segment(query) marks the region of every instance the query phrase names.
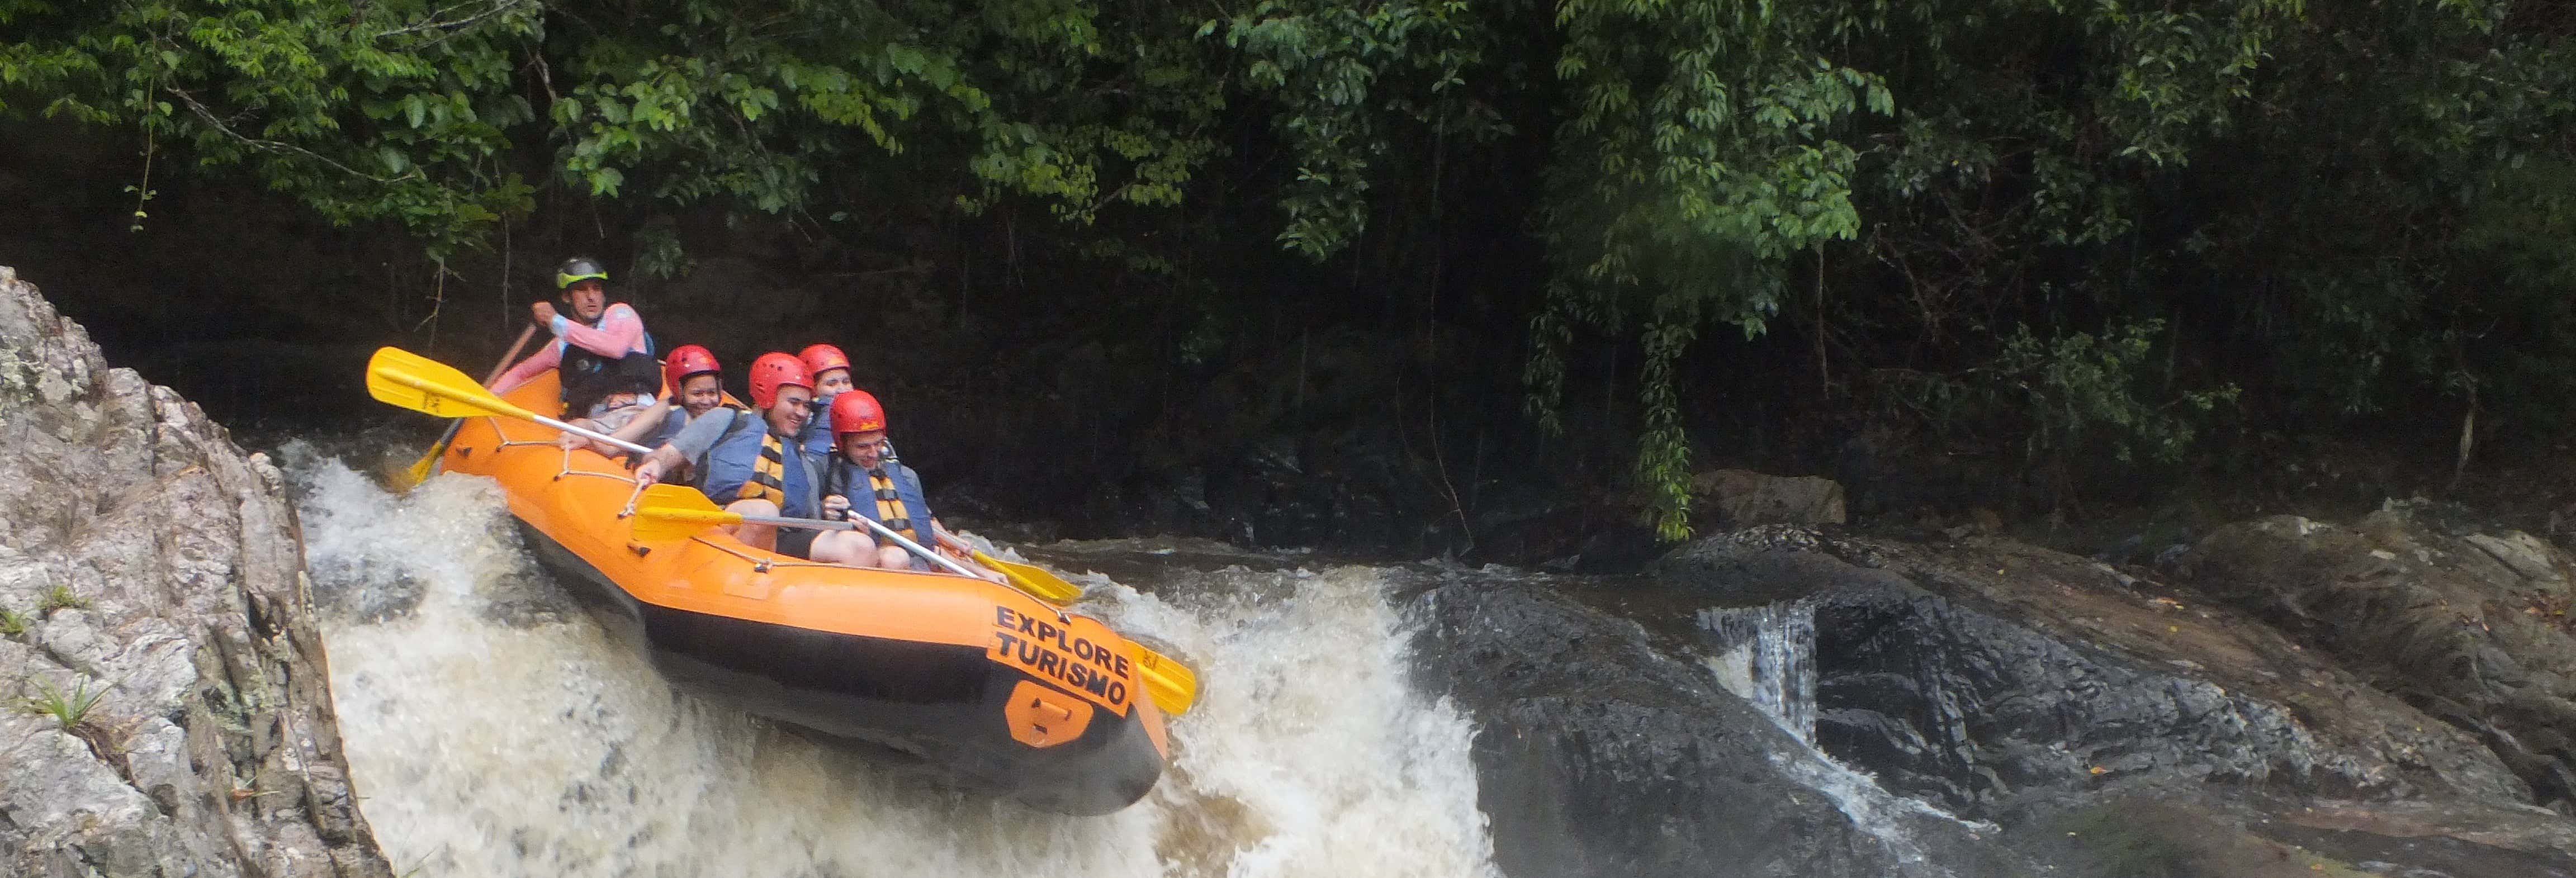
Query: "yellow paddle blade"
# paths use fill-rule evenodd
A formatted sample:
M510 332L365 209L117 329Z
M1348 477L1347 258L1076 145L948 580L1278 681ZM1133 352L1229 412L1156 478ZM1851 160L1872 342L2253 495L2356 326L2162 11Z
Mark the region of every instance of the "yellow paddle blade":
M445 450L446 444L442 442L432 447L430 451L409 467L401 474L395 487L398 491L407 491L426 481L432 475L432 471Z
M396 491L407 492L424 482L433 475L437 465L456 435L463 420L450 421L447 428L436 442L431 445L424 454L407 469L393 478Z
M690 486L677 484L657 483L646 488L637 500L638 511L649 511L655 509L685 511L705 513L722 513L723 509L700 491Z
M406 492L424 482L433 474L438 462L457 434L461 421L452 421L441 436L411 468L396 476L394 488ZM480 385L488 388L498 380L534 336L536 325L530 324L523 327L516 339Z
M1055 606L1067 606L1083 595L1080 588L1039 567L1000 560L978 549L971 553L974 560L1001 573L1018 589Z
M1197 690L1196 674L1185 665L1141 644L1135 644L1143 677L1148 693L1158 708L1168 715L1177 716L1184 714L1193 706Z
M664 542L690 537L712 526L738 523L741 519L739 515L720 512L711 513L666 509L647 510L639 508L632 525L631 540L640 543Z
M1165 714L1176 716L1185 713L1193 706L1197 688L1195 673L1185 665L1142 644L1135 644L1148 694ZM1080 588L1037 566L1003 561L981 551L973 551L971 556L978 562L1003 573L1015 588L1058 607L1069 605L1083 595Z
M449 366L397 348L383 347L370 359L366 383L371 396L380 401L437 416L454 417L494 415L533 420L537 416L498 397L466 375Z
M702 493L685 485L656 484L647 488L638 499L631 537L638 542L659 542L692 536L710 526L735 524L742 520L742 515L723 511Z

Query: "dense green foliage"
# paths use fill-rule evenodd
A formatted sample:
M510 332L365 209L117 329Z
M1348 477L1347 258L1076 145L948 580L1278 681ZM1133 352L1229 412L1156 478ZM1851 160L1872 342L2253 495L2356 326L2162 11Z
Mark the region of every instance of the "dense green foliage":
M1060 220L1054 244L1165 279L1147 305L1221 317L1248 297L1221 282L1254 242L1434 299L1478 299L1528 328L1519 369L1536 423L1563 429L1569 381L1632 382L1634 406L1587 411L1635 442L1634 473L1664 534L1686 533L1695 400L1709 381L1769 382L1809 407L1854 414L1934 443L2012 451L2055 472L2074 460L2176 462L2220 421L2280 430L2353 418L2494 413L2529 430L2560 423L2576 378L2576 11L2531 0L2398 0L2310 5L2298 0L1847 0L1805 3L1662 0L1112 3L1101 0L742 0L0 0L0 101L10 113L64 115L137 135L137 220L148 208L155 156L251 177L343 222L398 220L440 257L476 247L543 197L585 198L638 218L693 205L774 216L826 236L860 209L929 212L1041 206ZM1511 286L1444 290L1442 218L1510 209L1546 273ZM638 258L665 272L687 265L678 241L647 225ZM1574 353L1609 345L1633 352L1615 373L1573 366ZM1173 353L1194 362L1210 350L1204 332Z

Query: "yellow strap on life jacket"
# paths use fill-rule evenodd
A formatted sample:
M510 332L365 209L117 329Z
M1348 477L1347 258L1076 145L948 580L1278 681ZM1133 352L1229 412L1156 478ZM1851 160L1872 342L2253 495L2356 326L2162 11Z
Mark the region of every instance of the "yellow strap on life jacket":
M784 507L785 497L783 478L785 469L784 450L781 440L774 433L764 429L761 446L750 478L745 481L736 500L768 499Z
M891 478L879 470L869 472L868 479L876 502L879 523L917 542L922 541L916 532Z

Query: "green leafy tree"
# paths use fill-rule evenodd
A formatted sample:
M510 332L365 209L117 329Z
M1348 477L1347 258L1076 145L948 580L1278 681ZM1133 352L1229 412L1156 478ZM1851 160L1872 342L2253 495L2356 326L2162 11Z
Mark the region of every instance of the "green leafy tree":
M805 210L819 194L873 180L869 171L928 143L930 170L951 175L970 206L1007 194L1041 198L1066 217L1085 219L1107 204L1167 205L1216 147L1202 133L1220 102L1186 39L1136 39L1179 21L1151 13L1143 23L1088 3L1044 1L982 6L942 3L680 2L635 9L624 4L519 0L437 3L420 0L212 0L83 4L5 0L0 19L14 34L0 52L7 107L138 129L153 151L179 150L196 164L242 170L340 222L397 219L441 252L480 242L499 218L531 209L532 177L558 177L595 196L684 205L712 199L773 214Z
M1176 357L1197 363L1225 348L1214 328L1268 303L1212 278L1275 267L1244 252L1274 246L1318 267L1397 268L1413 253L1447 254L1427 218L1512 209L1545 271L1516 287L1455 291L1526 326L1525 411L1559 431L1578 350L1625 351L1635 406L1608 415L1659 533L1685 535L1700 376L1785 386L1798 370L1775 327L1799 327L1821 408L1892 415L1941 438L2013 436L2028 453L2061 460L2108 450L2143 467L2187 457L2222 406L2274 424L2317 424L2443 405L2539 425L2563 421L2576 376L2576 237L2576 12L2534 0L2403 0L2347 5L2278 0L1852 0L1848 2L1268 0L1249 4L718 0L0 0L0 111L81 120L135 136L137 219L171 165L254 179L339 222L400 222L443 259L555 193L647 217L691 206L772 215L802 230L870 208L1053 215L1047 241L1083 258L1166 280L1125 309L1190 315ZM690 264L671 224L638 221L639 262L662 274Z

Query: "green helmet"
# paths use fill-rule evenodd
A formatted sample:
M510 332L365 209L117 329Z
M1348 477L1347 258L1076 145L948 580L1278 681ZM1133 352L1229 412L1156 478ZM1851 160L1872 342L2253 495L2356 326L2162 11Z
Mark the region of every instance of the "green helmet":
M608 273L599 261L586 257L575 257L565 261L558 269L556 276L557 289L561 291L582 280L598 280L604 282L608 279Z

